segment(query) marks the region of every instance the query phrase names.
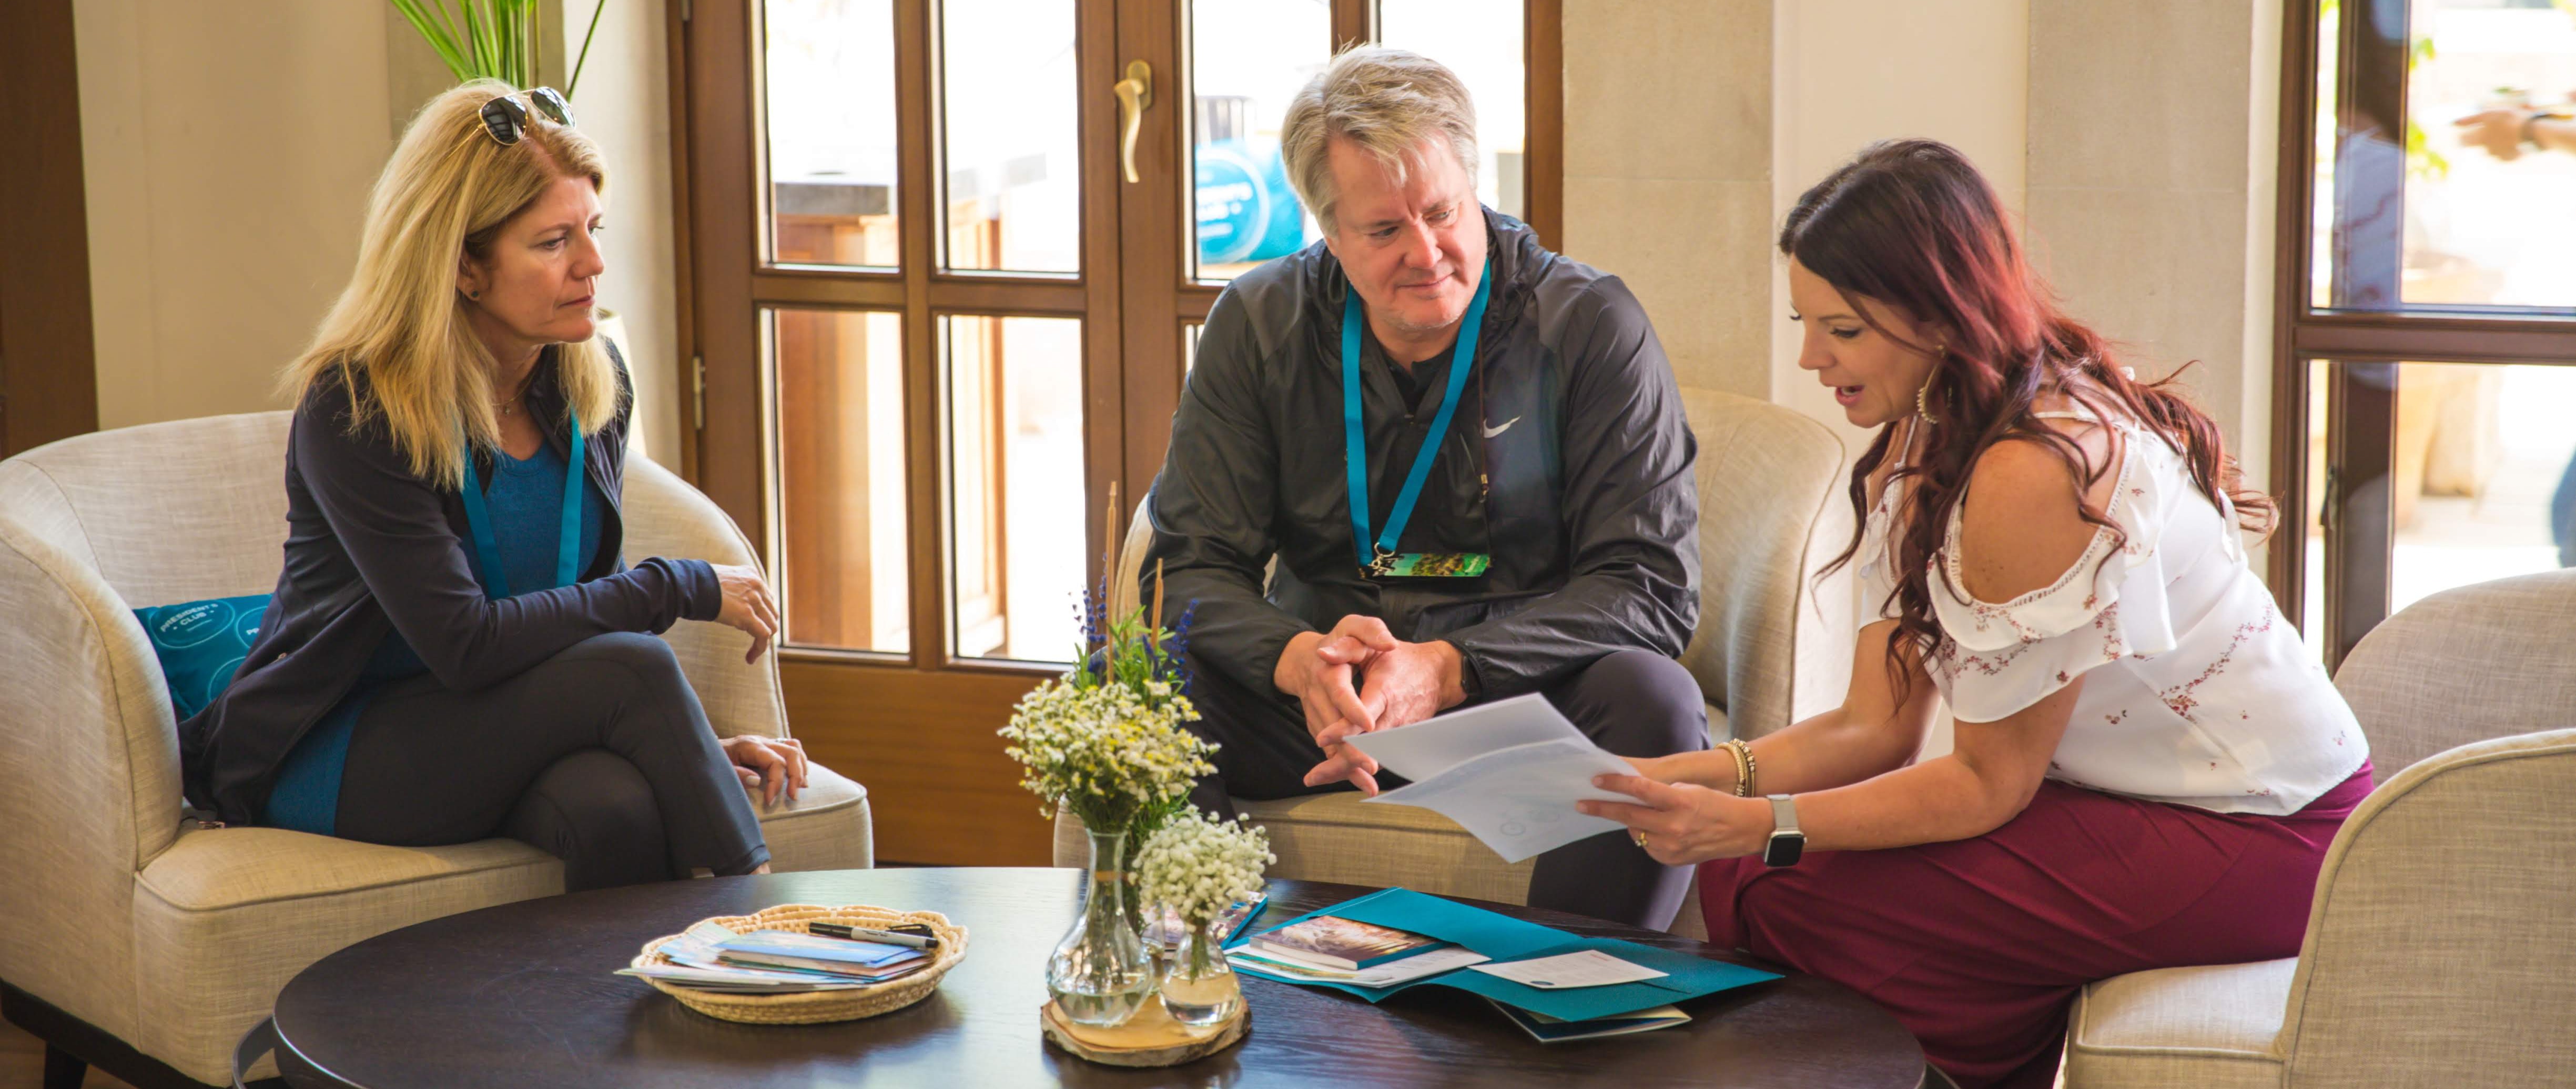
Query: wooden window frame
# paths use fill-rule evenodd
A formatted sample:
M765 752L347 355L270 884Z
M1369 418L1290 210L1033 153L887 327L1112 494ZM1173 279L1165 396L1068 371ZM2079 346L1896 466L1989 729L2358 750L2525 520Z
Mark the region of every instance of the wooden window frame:
M97 429L99 425L73 8L72 0L33 0L13 10L8 34L0 35L0 145L12 150L0 164L0 457Z
M2394 440L2398 366L2401 362L2566 365L2576 361L2576 308L2418 306L2366 311L2313 305L2314 250L2310 231L2316 204L2318 66L2325 44L2319 40L2320 0L2287 0L2284 11L2276 234L2274 365L2270 491L2280 500L2282 521L2269 552L2267 576L2282 613L2294 619L2305 616L2311 364L2327 362L2329 472L2322 518L2328 525L2323 631L2306 634L2322 644L2329 667L2338 663L2389 612L2393 533ZM2337 56L2351 58L2362 48L2363 11L2394 0L2343 0ZM2341 63L2338 111L2353 116L2361 91L2386 98L2392 89L2360 86L2364 65ZM2387 116L2405 117L2403 80L2392 103L2380 103Z

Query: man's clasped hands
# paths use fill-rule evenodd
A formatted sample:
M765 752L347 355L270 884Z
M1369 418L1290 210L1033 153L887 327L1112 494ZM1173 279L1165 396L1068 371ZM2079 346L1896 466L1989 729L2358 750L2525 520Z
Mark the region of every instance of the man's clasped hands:
M1291 638L1273 673L1277 689L1300 700L1311 737L1327 757L1304 776L1309 787L1347 780L1369 795L1378 793L1376 761L1346 742L1351 736L1416 723L1464 701L1462 657L1455 646L1443 640L1417 643L1397 640L1381 619L1354 615L1345 617L1329 633L1305 632Z

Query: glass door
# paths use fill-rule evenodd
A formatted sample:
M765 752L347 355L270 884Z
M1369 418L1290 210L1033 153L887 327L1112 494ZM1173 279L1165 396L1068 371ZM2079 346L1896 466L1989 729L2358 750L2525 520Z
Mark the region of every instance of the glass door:
M698 483L753 538L781 595L786 631L779 661L791 723L817 759L870 786L881 858L924 863L1042 862L1047 836L993 734L1020 695L1076 652L1071 601L1089 581L1099 519L1085 512L1121 470L1117 209L1106 155L1115 119L1107 88L1115 12L1073 0L761 0L673 6L679 77L684 341L693 360L684 456Z
M1508 5L1451 0L756 0L682 5L673 15L680 75L685 350L693 359L683 455L698 483L752 537L781 593L786 630L780 660L791 723L816 758L870 786L881 858L906 862L1035 864L1049 839L993 734L1021 694L1079 653L1079 595L1099 585L1111 525L1122 532L1158 468L1198 326L1228 279L1317 238L1278 161L1278 128L1290 95L1329 61L1335 43L1386 37L1449 62L1478 94L1487 138L1481 172L1486 202L1553 229L1555 117L1554 0Z
M2286 10L2278 355L2272 448L2274 491L2284 497L2284 524L2272 547L2273 589L2328 664L2335 663L2387 615L2441 589L2576 564L2576 432L2558 419L2576 388L2576 270L2564 257L2576 239L2576 205L2567 200L2576 157L2576 9L2534 0L2306 0Z

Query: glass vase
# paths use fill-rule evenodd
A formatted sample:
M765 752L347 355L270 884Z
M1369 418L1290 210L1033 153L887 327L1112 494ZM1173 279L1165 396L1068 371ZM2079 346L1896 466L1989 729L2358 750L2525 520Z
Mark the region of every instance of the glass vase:
M1126 832L1090 830L1089 878L1081 915L1050 955L1047 965L1047 987L1062 1016L1079 1025L1109 1028L1126 1022L1154 993L1157 981L1152 959L1129 920L1125 883Z
M1239 980L1221 949L1223 939L1211 932L1215 924L1212 920L1191 930L1183 948L1176 950L1158 988L1166 1010L1173 1019L1185 1025L1202 1028L1218 1025L1232 1017L1243 1001Z

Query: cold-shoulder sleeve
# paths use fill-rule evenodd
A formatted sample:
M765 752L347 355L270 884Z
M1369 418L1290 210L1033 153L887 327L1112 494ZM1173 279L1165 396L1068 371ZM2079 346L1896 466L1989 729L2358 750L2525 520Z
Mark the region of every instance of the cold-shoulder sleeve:
M2031 706L2093 668L2128 657L2148 657L2172 650L2177 640L2165 591L2169 581L2163 539L2177 503L2192 497L2166 456L2172 452L2154 437L2130 431L2119 477L2105 514L2115 527L2099 527L2083 554L2050 585L1999 603L1973 599L1961 574L1959 509L1954 505L1943 547L1929 575L1931 600L1944 637L1931 663L1958 720L1993 722Z

